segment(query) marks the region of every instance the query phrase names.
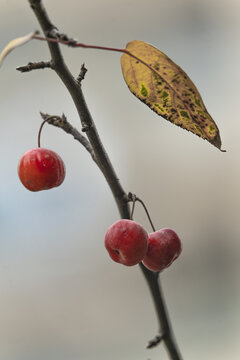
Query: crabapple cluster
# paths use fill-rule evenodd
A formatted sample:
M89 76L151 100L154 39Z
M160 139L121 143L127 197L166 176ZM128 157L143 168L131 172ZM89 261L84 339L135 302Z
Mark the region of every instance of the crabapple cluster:
M122 219L117 221L108 228L105 237L105 246L110 256L114 261L127 266L132 266L141 262L147 268L152 271L157 272L161 271L170 266L175 259L180 255L182 247L181 241L176 233L167 227L149 234L146 231L140 224L132 220ZM51 150L39 147L27 151L21 158L18 167L18 174L22 183L28 190L36 192L37 191L50 189L61 185L65 177L65 166L63 161L58 154Z
M117 221L108 228L105 237L105 246L111 258L116 262L129 266L135 265L142 261L145 267L152 271L157 272L161 271L171 265L174 260L180 255L182 248L181 241L176 233L167 227L149 234L145 230L141 225L136 222L131 220L122 219Z

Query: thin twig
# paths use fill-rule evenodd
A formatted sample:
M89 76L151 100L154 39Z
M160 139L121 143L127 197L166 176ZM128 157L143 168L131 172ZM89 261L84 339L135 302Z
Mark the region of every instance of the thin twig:
M164 338L164 334L157 334L153 339L149 341L147 347L145 348L150 349L157 346Z
M46 62L43 61L39 62L30 62L26 65L24 66L20 66L15 69L21 72L30 72L28 71L43 69L48 68L52 68L52 65L50 61Z
M87 70L85 67L85 64L82 64L79 75L78 74L77 81L80 85L82 81L85 77Z

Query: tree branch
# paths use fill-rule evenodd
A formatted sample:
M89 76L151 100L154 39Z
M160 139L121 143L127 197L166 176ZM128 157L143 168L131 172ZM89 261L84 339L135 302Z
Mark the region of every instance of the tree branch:
M124 191L115 172L107 154L99 137L97 130L87 106L81 88L81 83L78 83L71 74L64 61L58 44L53 42L48 42L49 49L51 54L51 63L53 68L62 80L71 95L77 109L83 127L95 154L96 161L107 181L111 189L119 210L121 217L128 219L130 218L130 212L128 204L129 199L127 195ZM149 270L140 263L140 267L145 277L151 292L157 313L160 331L158 332L163 334L163 340L167 348L169 355L172 360L182 360L181 356L176 345L167 312L157 274ZM46 37L51 36L58 31L56 28L51 22L40 0L28 0L39 22Z
M52 59L52 67L56 72L63 82L71 95L76 107L83 127L87 134L90 143L93 149L98 165L106 179L111 189L117 204L120 213L123 218L129 218L129 210L127 197L118 179L105 150L102 144L96 128L85 101L81 86L74 78L67 67L64 61L58 44L48 42L48 44ZM56 27L52 25L44 8L40 0L28 0L41 26L45 36L49 36Z

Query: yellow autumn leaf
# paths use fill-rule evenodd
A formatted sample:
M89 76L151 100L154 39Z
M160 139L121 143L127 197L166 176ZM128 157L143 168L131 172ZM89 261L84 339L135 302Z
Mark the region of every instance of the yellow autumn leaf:
M0 54L0 67L4 59L11 51L17 47L22 45L26 43L33 38L33 37L36 33L36 31L25 36L16 38L10 41L3 50Z
M142 41L135 40L128 43L124 53L121 58L121 65L124 78L131 92L158 114L167 120L205 139L221 150L221 141L218 128L214 121L208 112L196 87L185 72L162 52L156 48Z

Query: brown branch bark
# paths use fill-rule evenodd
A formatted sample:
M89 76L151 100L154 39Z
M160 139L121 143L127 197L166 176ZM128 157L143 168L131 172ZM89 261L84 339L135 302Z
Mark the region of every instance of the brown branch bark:
M30 62L26 65L24 66L20 66L15 69L21 72L29 72L33 70L45 69L46 68L51 68L51 63L50 61L46 62L43 61L39 62Z
M116 201L121 217L128 219L130 218L130 212L128 204L129 199L122 187L98 134L97 130L88 108L79 82L75 80L66 65L63 58L58 43L48 42L49 49L51 54L51 62L52 66L67 88L73 100L78 112L82 124L94 152L96 161L112 191L114 197ZM159 332L168 351L171 360L180 360L182 359L174 338L159 281L158 274L150 271L141 264L139 265L146 279L154 302L159 324ZM41 0L28 0L33 10L46 37L48 37L57 32L56 28L51 22L42 4Z
M91 145L94 151L95 157L97 162L111 189L117 204L120 213L123 218L128 218L129 212L127 197L116 175L101 141L91 115L87 106L80 84L73 77L66 65L63 58L58 44L48 42L49 49L51 54L52 61L51 59L52 66L67 88L73 100L79 115L82 125L86 132ZM36 16L45 35L48 36L54 31L56 31L56 27L52 25L44 8L40 0L28 0Z

